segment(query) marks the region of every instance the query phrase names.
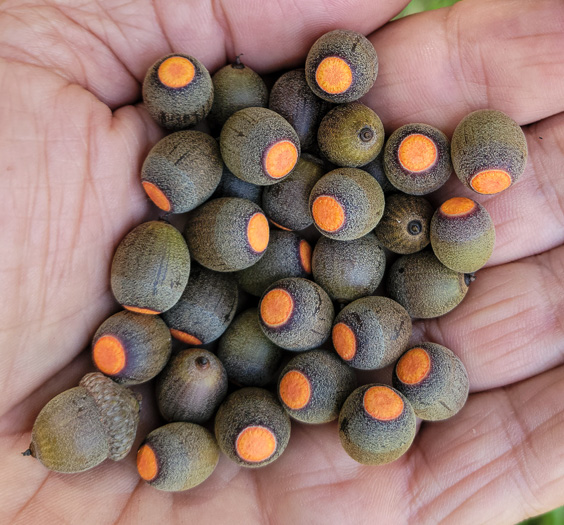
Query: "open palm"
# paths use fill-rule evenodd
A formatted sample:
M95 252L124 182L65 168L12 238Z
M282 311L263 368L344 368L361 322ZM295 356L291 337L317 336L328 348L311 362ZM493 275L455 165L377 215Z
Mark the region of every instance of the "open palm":
M404 7L406 0L223 1L219 0L167 1L29 2L6 0L0 3L0 296L0 454L2 466L0 522L30 523L147 523L151 522L238 523L512 523L564 503L564 117L564 7L562 0L465 0L451 8L403 19L374 31ZM150 63L170 52L186 52L199 58L212 72L241 52L250 66L261 73L300 65L313 41L325 31L348 27L370 35L380 57L380 75L365 101L377 111L389 131L407 122L425 122L450 133L461 118L471 110L488 107L503 110L523 125L531 154L527 170L519 184L499 195L483 199L497 227L497 245L488 269L481 270L463 305L442 318L414 325L418 340L432 340L454 349L468 368L472 393L464 410L448 422L423 425L410 451L397 462L381 467L359 466L342 451L334 423L315 428L294 423L290 445L280 460L262 470L241 469L223 457L211 479L187 493L163 494L138 481L133 454L120 463L108 462L86 473L71 475L51 474L37 461L22 457L35 415L53 395L74 385L90 365L84 351L98 325L117 308L109 289L109 266L116 245L128 230L154 213L138 181L140 163L162 133L138 104L141 80ZM473 196L455 179L435 196L437 203L455 194ZM151 429L151 396L147 394L140 434Z

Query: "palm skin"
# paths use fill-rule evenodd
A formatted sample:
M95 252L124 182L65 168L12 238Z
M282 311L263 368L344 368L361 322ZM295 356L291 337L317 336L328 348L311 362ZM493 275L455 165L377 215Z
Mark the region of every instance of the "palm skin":
M401 20L377 30L407 3L400 0L238 2L201 0L189 2L43 2L29 7L24 1L0 2L0 182L4 204L0 210L0 284L2 292L0 340L0 450L3 463L1 523L151 523L156 521L208 523L511 523L564 504L564 297L562 279L564 272L564 57L564 6L560 0L465 0L453 7ZM162 133L137 103L144 72L155 59L172 51L192 53L213 71L240 52L258 73L299 66L312 42L321 34L338 26L368 33L380 57L380 73L375 86L365 100L380 115L388 131L408 122L427 122L450 134L460 119L471 110L487 107L503 110L524 126L531 156L524 177L508 191L493 197L475 197L453 178L433 198L436 205L454 194L473 197L486 205L497 227L496 251L460 307L440 319L416 323L414 340L432 340L454 349L468 368L472 393L464 410L446 423L423 424L410 451L398 461L384 467L359 466L341 450L335 424L312 427L294 424L291 443L281 459L263 470L240 469L223 457L212 477L189 493L163 494L138 481L133 454L119 464L108 461L87 473L72 475L51 474L37 462L18 454L27 448L34 418L50 397L75 384L90 367L85 349L99 324L117 308L109 289L109 266L115 246L130 228L155 214L138 181L140 163ZM152 426L151 395L147 395L137 445Z

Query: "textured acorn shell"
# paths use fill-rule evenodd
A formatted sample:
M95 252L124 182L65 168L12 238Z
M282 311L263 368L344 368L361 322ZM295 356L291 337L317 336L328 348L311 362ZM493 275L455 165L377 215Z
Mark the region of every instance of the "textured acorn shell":
M413 254L402 256L396 260L388 272L387 285L390 297L402 305L412 318L432 318L444 315L460 304L466 295L468 288L466 274L456 272L443 265L430 250L426 250Z
M264 188L262 196L262 207L265 213L276 226L291 230L302 230L313 224L309 203L310 193L314 186L325 173L322 161L308 154L304 154L300 158L291 174L281 182Z
M384 151L384 146L374 160L363 166L362 165L362 170L365 171L375 178L380 185L385 195L393 192L397 192L397 190L389 181L384 171L383 163Z
M161 126L174 131L190 128L205 118L211 109L214 95L213 84L208 71L202 63L190 55L176 54L171 54L163 57L155 62L149 69L145 77L142 90L144 104L151 117ZM187 86L180 88L171 88L162 84L158 77L159 66L167 59L175 56L187 58L191 61L195 68L195 74L193 79Z
M219 408L215 420L215 435L220 449L229 459L242 466L254 468L266 466L276 460L284 451L289 441L291 429L290 419L274 395L270 392L260 388L248 387L236 391L229 395ZM262 462L249 462L238 456L236 449L236 442L239 435L248 426L259 426L264 427L271 431L276 437L276 448L272 456Z
M173 331L173 336L183 341L181 333L188 335L187 342L191 345L196 345L195 338L203 344L211 342L220 337L232 321L236 311L238 302L238 294L237 283L232 275L212 271L198 265L194 264L186 287L178 302L162 316L166 324Z
M228 385L226 372L220 360L212 353L204 349L193 348L181 351L172 358L157 379L155 391L159 410L166 421L183 421L195 423L204 423L210 419L226 394Z
M185 234L190 253L195 260L203 266L209 269L220 272L230 272L244 269L256 263L264 254L266 250L261 252L254 251L248 242L247 231L250 219L257 213L263 213L260 207L248 200L237 198L219 198L207 202L192 212L188 217Z
M413 123L402 126L395 130L390 136L385 144L383 164L386 176L392 185L399 190L410 195L424 195L432 192L444 185L450 176L452 169L449 140L443 132L427 124ZM398 158L398 150L403 140L413 134L420 134L432 139L437 149L437 158L434 164L425 171L413 172L403 167Z
M481 171L498 169L506 171L511 179L511 184L515 183L525 170L528 153L527 142L522 129L516 122L503 112L495 110L479 110L471 113L462 119L453 133L451 146L453 167L458 177L465 186L475 191L471 184L472 178Z
M196 424L184 422L175 422L160 427L154 430L146 437L141 446L148 445L154 453L157 461L158 471L156 477L146 482L157 489L164 491L181 491L190 489L200 484L208 478L214 471L219 459L219 449L213 435L206 429Z
M435 209L424 197L401 194L391 194L386 199L386 204L383 216L373 232L384 247L395 253L402 254L408 254L417 252L425 248L430 243L430 223Z
M353 369L346 365L332 351L316 349L302 353L292 358L281 372L278 384L278 395L283 407L293 419L304 423L319 424L335 420L338 416L341 408L346 399L357 386L356 374ZM304 407L294 410L285 404L280 393L280 383L283 377L290 371L298 371L306 377L310 386L310 398Z
M95 333L92 343L92 351L100 339L105 336L110 336L118 340L126 353L125 367L116 374L107 374L111 379L120 384L127 385L139 384L150 380L160 373L170 358L172 347L170 331L162 319L158 316L152 316L126 311L120 311L104 321ZM93 366L97 366L95 360Z
M312 261L313 278L328 294L332 299L342 303L347 303L373 293L381 281L384 275L386 260L385 253L373 233L369 233L361 238L349 241L343 241L333 240L323 236L319 239L313 252Z
M207 200L213 193L220 181L223 170L223 164L217 143L210 135L197 131L190 130L176 132L163 138L152 148L143 164L141 175L141 181L150 183L158 187L170 202L170 213L182 213L192 210Z
M317 182L311 192L309 203L311 212L314 201L319 197L325 195L332 197L343 207L345 215L344 223L338 230L331 232L321 229L314 221L315 227L324 235L335 240L351 240L360 238L370 232L379 222L384 212L385 200L381 187L376 180L365 172L357 168L338 168L328 173Z
M430 225L430 236L432 248L436 256L445 266L457 272L470 273L477 271L485 265L493 252L495 241L495 231L494 224L487 210L480 204L474 201L475 207L464 215L446 215L439 206L433 216Z
M147 309L160 313L169 309L178 301L188 281L190 270L190 254L184 238L176 228L164 221L149 221L141 224L128 233L119 244L114 255L111 268L111 288L116 299L121 305Z
M223 159L227 167L234 175L247 182L264 186L274 184L281 181L286 177L274 178L267 173L264 167L264 158L267 150L274 143L280 141L289 141L295 146L299 157L300 151L300 144L298 136L290 124L280 115L266 108L246 108L233 114L223 126L220 137L220 146Z
M374 386L388 386L376 384L368 384L358 388L346 399L339 416L339 434L342 445L346 452L357 462L368 465L379 465L388 463L397 459L408 450L415 437L416 431L416 419L413 409L407 399L399 392L395 391L402 399L404 406L402 414L397 418L393 420L382 421L374 418L364 410L364 396L367 390Z
M212 198L231 197L241 198L249 200L261 207L262 204L263 187L243 181L230 172L224 164L222 177Z
M461 410L467 400L469 389L469 378L463 363L452 351L445 347L434 343L421 343L412 348L421 348L426 351L430 359L430 369L426 377L420 382L416 384L405 384L397 376L397 362L393 374L393 386L405 396L411 404L417 417L424 420L435 421L447 419L453 416Z
M259 321L264 334L275 344L284 349L294 351L302 351L312 349L320 346L329 338L335 313L331 300L325 291L317 284L312 281L302 278L286 278L272 284L264 293L259 304ZM267 293L274 289L283 289L293 298L294 308L288 320L283 325L274 327L266 324L260 315L262 302Z
M365 36L355 31L338 29L324 34L313 44L308 53L305 65L305 73L307 82L314 94L327 101L337 103L345 103L355 101L367 93L375 82L378 72L378 58L373 46ZM316 81L316 71L322 60L331 56L338 57L345 61L351 69L353 78L351 86L344 93L334 94L327 93L319 87Z
M356 344L356 352L352 358L344 361L353 368L369 370L382 368L394 362L403 352L407 346L412 333L412 324L408 313L401 305L389 298L380 296L368 296L356 300L349 304L338 313L334 321L334 327L339 323L344 323L354 333Z

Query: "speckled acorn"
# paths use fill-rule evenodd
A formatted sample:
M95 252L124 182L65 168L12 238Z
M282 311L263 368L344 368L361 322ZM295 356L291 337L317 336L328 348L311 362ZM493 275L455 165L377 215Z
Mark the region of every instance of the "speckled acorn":
M211 78L205 66L193 56L181 54L171 54L159 59L149 68L143 83L143 100L145 107L153 119L162 127L173 130L179 130L186 129L195 125L206 117L212 106L214 92Z
M355 372L330 351L326 350L312 350L300 354L292 358L281 372L278 384L278 395L282 405L292 418L305 423L320 424L335 420L345 400L356 387L357 383Z
M199 485L209 477L214 471L219 459L219 449L213 435L206 429L196 424L184 422L175 422L160 427L152 431L144 440L137 452L137 469L141 478L150 485L157 489L164 491L184 491Z
M84 375L77 387L64 391L47 403L36 418L32 431L30 449L23 454L33 456L49 469L57 472L70 473L80 472L94 467L109 458L115 461L123 459L132 447L139 421L140 397L99 372Z
M452 161L456 174L464 185L480 194L494 194L506 189L520 178L525 169L528 153L527 142L521 127L512 119L502 111L484 109L473 112L463 118L454 131L452 138Z
M190 270L190 254L185 240L175 227L164 221L150 221L138 225L124 237L116 249L111 266L111 289L116 299L124 308L138 313L151 314L161 313L172 307L179 299L188 281Z
M434 213L430 226L430 239L433 250L438 259L447 267L457 272L470 273L477 271L488 261L493 251L495 242L495 231L493 222L485 207L471 199L463 197L454 197L443 203Z
M420 343L403 354L394 367L393 378L393 386L407 398L413 407L416 416L424 420L433 421L443 420L451 417L458 413L467 400L469 389L469 380L465 367L461 361L452 351L445 347L434 343Z
M221 179L212 197L212 198L231 197L243 198L251 201L260 206L262 206L262 201L263 189L264 187L249 183L238 178L229 171L225 165L224 165Z
M104 321L95 333L92 343L92 360L97 369L119 384L128 385L138 384L151 380L162 370L170 358L172 346L170 333L164 321L158 316L150 316L127 311L122 311L113 315Z

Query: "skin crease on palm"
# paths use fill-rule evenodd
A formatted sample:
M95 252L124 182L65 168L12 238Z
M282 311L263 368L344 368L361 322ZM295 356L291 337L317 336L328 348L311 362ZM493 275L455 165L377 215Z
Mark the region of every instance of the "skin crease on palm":
M406 0L287 0L97 1L3 1L0 5L0 181L3 204L0 210L0 454L2 466L0 523L140 523L167 522L275 524L298 523L513 523L564 504L564 113L564 3L560 0L464 0L452 7L384 24L405 6ZM489 107L504 111L524 127L530 154L526 172L516 185L500 195L476 198L454 178L431 198L436 205L454 195L469 196L486 205L497 227L495 252L460 307L440 319L414 323L414 341L429 340L449 346L460 356L469 371L471 394L465 409L449 421L422 425L412 448L399 461L380 467L359 466L341 450L335 424L311 427L294 423L290 445L279 460L263 470L244 470L222 457L214 474L204 484L186 493L164 494L139 481L133 453L120 463L108 462L84 474L64 475L48 472L39 462L19 454L28 447L32 424L41 407L54 395L74 385L91 368L86 350L98 325L117 308L109 288L109 268L113 251L124 234L141 221L157 216L137 180L143 157L162 134L140 104L140 83L149 65L167 52L186 52L199 58L212 72L241 52L249 65L260 73L299 66L316 37L335 28L351 28L369 35L380 57L380 72L374 88L363 100L381 116L388 132L407 122L426 122L451 134L458 121L471 110ZM146 398L136 447L154 424L154 407L147 387L139 388Z

